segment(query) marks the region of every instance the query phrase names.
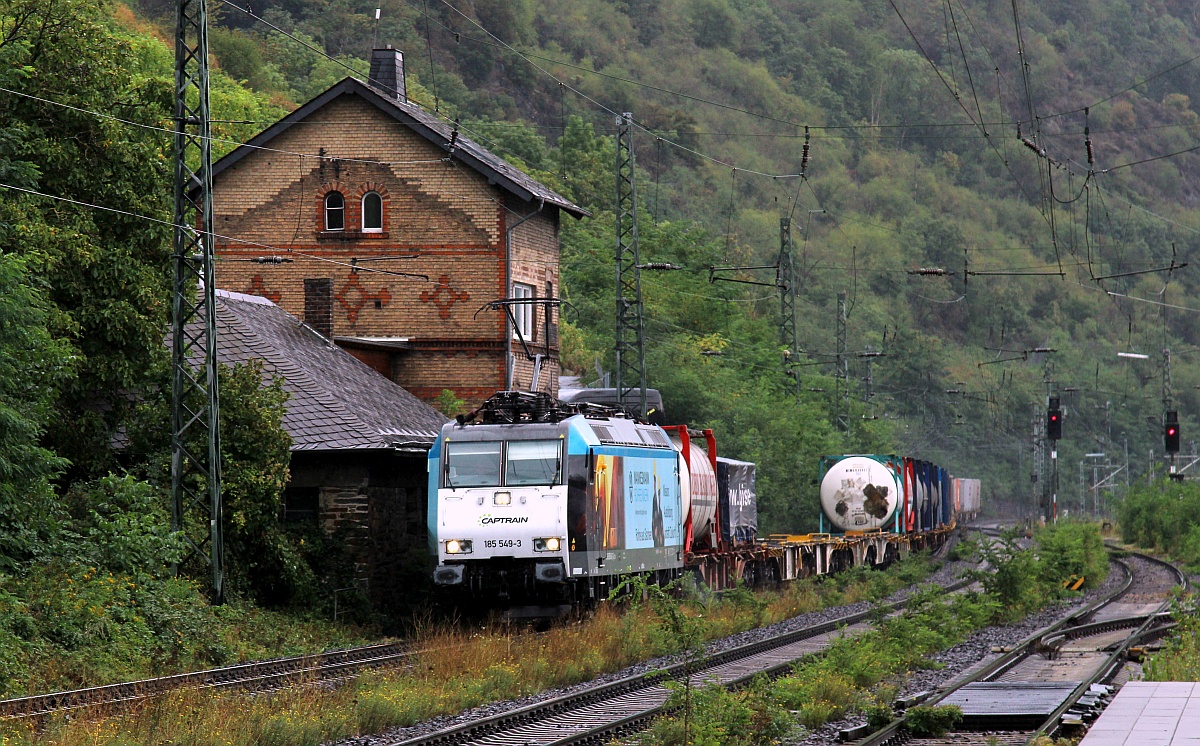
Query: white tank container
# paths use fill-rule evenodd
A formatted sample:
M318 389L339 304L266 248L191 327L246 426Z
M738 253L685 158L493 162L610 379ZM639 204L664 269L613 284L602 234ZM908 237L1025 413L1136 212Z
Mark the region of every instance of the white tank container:
M897 475L882 462L868 456L849 456L832 465L822 479L820 487L820 499L823 512L833 527L840 531L882 528L891 524L900 500L902 486Z

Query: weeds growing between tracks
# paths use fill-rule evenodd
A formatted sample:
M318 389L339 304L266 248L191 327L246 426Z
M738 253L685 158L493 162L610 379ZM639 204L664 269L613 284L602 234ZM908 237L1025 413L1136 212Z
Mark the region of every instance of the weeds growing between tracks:
M650 604L626 610L605 604L590 620L558 627L536 637L502 625L484 629L423 629L417 646L425 650L408 670L378 673L341 687L312 686L250 696L230 693L179 692L147 702L126 715L93 720L52 718L36 729L20 724L0 725L0 743L10 746L56 743L68 746L170 742L179 746L229 746L314 745L348 735L374 733L494 701L523 696L550 688L577 683L651 657L680 651L684 645ZM919 555L884 572L858 571L835 577L793 583L778 593L757 593L745 590L719 596L698 593L676 602L679 618L696 629L698 639L713 639L821 608L883 598L896 590L926 577L934 569L928 559Z
M985 591L946 596L940 588L930 587L916 593L904 614L878 619L875 628L858 636L837 638L822 654L799 661L789 675L771 683L764 680L736 693L713 687L693 694L706 705L683 710L682 689L675 693L676 714L659 719L641 738L642 746L694 746L698 744L751 744L772 742L794 728L813 728L856 712L866 714L877 726L886 723L899 688L908 671L937 666L928 656L963 641L973 632L990 624L1014 621L1065 595L1062 581L1072 576L1087 578L1086 586L1098 585L1107 575L1107 561L1097 527L1087 524L1063 524L1038 531L1033 549L1022 549L1010 535L997 544L967 546L959 554L978 552L991 566L978 574Z

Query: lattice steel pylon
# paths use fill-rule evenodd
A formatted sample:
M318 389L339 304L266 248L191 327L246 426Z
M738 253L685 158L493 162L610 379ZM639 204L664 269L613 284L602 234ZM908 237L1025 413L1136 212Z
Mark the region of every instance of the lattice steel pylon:
M177 0L174 127L175 131L174 216L172 324L172 528L183 536L192 551L187 561L197 557L211 568L213 601L223 603L224 574L215 301L212 230L212 191L207 20L206 0Z
M834 375L836 384L835 393L836 423L839 429L844 432L849 432L849 359L847 353L847 295L844 291L837 294L837 315L835 333L836 348L835 369Z
M790 217L781 217L780 222L780 248L777 265L777 284L780 294L781 307L780 322L780 344L785 349L784 371L789 380L789 386L799 393L799 376L792 364L798 353L798 343L796 321L796 280Z
M1033 428L1032 439L1032 464L1031 481L1034 486L1033 492L1037 503L1037 514L1043 517L1048 515L1049 495L1049 483L1047 477L1046 460L1046 440L1045 436L1046 422L1045 410L1035 404L1033 408L1032 424Z
M640 416L647 416L645 341L642 297L640 279L635 162L633 143L633 116L627 112L616 117L616 315L615 345L616 393L618 403L626 406L635 405Z

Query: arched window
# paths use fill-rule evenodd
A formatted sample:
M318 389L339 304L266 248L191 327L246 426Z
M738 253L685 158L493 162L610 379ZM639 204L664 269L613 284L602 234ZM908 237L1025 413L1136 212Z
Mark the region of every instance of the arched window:
M339 231L344 230L345 201L343 196L340 192L332 191L325 196L325 230L330 231Z
M368 233L375 233L382 232L383 226L382 216L383 212L382 196L375 192L367 192L362 199L362 231Z

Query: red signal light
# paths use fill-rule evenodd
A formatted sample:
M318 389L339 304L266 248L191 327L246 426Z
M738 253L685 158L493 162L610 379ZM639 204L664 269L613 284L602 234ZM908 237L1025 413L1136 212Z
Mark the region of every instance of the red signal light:
M1062 420L1061 422L1062 411L1057 406L1053 406L1047 410L1047 418L1046 422L1047 426L1046 437L1050 440L1054 441L1059 440L1062 436Z
M1180 448L1181 440L1178 411L1169 411L1165 413L1164 421L1164 450L1168 453L1173 454L1179 452Z

